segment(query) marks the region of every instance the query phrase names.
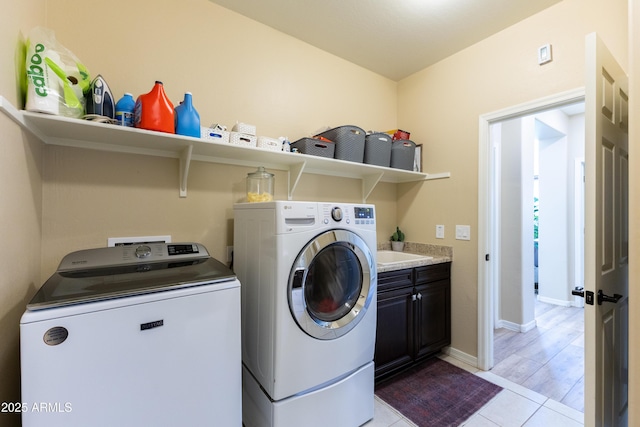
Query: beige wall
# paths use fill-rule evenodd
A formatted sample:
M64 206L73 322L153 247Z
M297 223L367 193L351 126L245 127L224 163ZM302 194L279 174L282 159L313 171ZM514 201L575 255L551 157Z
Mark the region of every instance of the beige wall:
M100 3L107 22L115 28L110 39L86 36L93 31L91 20L69 19L68 12L86 9L86 3L78 0L12 1L0 18L0 52L13 52L20 35L39 23L54 29L60 41L82 59L93 74L102 73L117 98L127 91L136 95L149 91L155 79L162 80L171 99L177 104L185 91L191 91L204 123L234 124L236 120L256 124L260 134L297 138L325 125L355 124L364 128L386 130L397 126L411 131L415 141L424 145L424 169L429 172L451 171L451 179L399 185L380 184L368 200L379 207L378 241L384 241L397 222L406 230L408 240L454 245L456 251L453 272L453 347L474 356L477 350L477 215L478 115L583 85L584 34L596 30L626 68L626 1L568 0L408 78L397 84L203 0L136 2L120 0ZM0 402L19 399L18 320L27 300L68 251L105 244L107 236L170 233L177 240L198 240L206 244L216 257L224 258L224 247L232 241L232 203L242 197L246 173L254 169L197 162L192 163L187 199L178 199L177 160L54 147L42 147L0 113L1 152L0 227L3 241L0 295ZM294 199L359 201L360 181L304 174ZM18 106L13 64L0 60L0 94ZM536 65L536 48L544 43L553 43L554 61L543 67ZM472 225L472 241L463 243L452 239L455 223ZM285 173L276 170L276 198L286 198ZM435 224L446 224L447 239L434 240ZM0 414L0 425L17 425L17 418ZM631 354L638 352L632 339ZM638 377L632 362L632 378Z
M398 186L398 221L406 230L408 239L453 245L455 257L452 270L452 347L473 356L477 356L477 307L478 261L484 254L478 254L477 228L478 208L478 122L481 115L546 96L584 86L584 63L585 35L596 30L624 67L628 66L627 41L627 0L607 2L596 0L566 0L534 16L401 81L398 88L398 126L411 132L412 139L424 145L424 165L428 172L450 171L452 178L417 187L411 184ZM537 65L537 48L547 43L553 44L553 62L543 66ZM471 241L455 241L455 224L471 224ZM445 224L446 240L435 240L435 224Z
M58 40L73 51L93 73L103 75L117 99L126 91L138 95L149 91L155 80L163 81L167 94L174 104L180 103L185 91L191 91L203 124L220 123L231 127L237 121L255 124L259 135L287 136L293 141L323 126L356 125L366 129L386 130L396 127L396 83L204 0L137 2L118 0L103 4L104 21L119 26L110 39L85 37L92 29L89 19L69 26L67 11L87 7L81 0L55 0L47 15L47 26L56 30ZM72 250L105 245L107 237L156 234L171 234L174 240L195 240L204 243L217 258L225 260L225 246L232 244L233 203L243 199L246 174L256 169L193 161L188 181L188 198L178 198L178 162L174 159L104 153L47 146L44 167L43 280L53 271L62 256ZM361 182L357 180L304 174L294 195L294 200L362 201ZM383 184L376 188L368 201L377 205L379 234L385 237L395 226L395 185ZM281 171L276 172L276 199L287 199L287 174Z
M231 127L237 120L255 124L261 136L288 136L293 140L324 126L354 124L364 128L385 130L396 127L396 83L202 0L141 2L115 1L101 3L104 21L118 28L111 38L91 37L94 21L70 18L69 11L87 9L86 1L49 1L13 2L0 19L0 52L14 52L22 35L38 24L55 30L58 41L75 53L94 74L103 74L117 99L127 90L135 95L148 92L156 79L163 80L168 94L176 105L187 91L191 91L204 124L221 123ZM0 159L1 188L0 223L3 240L2 273L0 285L0 401L19 401L19 318L36 289L54 271L62 256L73 250L106 245L107 237L170 233L174 239L202 241L218 259L225 259L225 246L232 243L232 206L244 196L246 174L256 169L194 161L191 166L187 199L178 198L178 161L173 159L44 146L0 113L1 152ZM294 199L361 202L362 188L359 180L304 174L299 183ZM395 226L396 185L380 184L367 201L377 204L379 233L385 237ZM21 109L13 62L0 60L0 94ZM276 173L276 198L287 199L287 175L281 171L271 171ZM0 414L0 425L19 425L19 416Z
M3 243L0 252L0 347L0 402L14 402L20 400L19 349L19 320L27 301L40 283L42 190L41 179L42 149L40 143L27 135L23 135L18 127L4 115L0 114L0 234ZM17 106L19 97L16 81L16 71L13 59L22 36L32 27L44 22L44 0L29 0L4 4L0 16L0 48L3 58L0 62L0 94ZM9 427L20 425L20 414L0 413L0 425Z

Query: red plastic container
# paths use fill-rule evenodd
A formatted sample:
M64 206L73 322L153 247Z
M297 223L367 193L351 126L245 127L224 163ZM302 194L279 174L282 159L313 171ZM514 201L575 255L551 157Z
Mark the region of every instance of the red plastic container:
M392 139L393 141L400 140L408 140L410 137L410 133L406 131L399 129L397 129L393 134Z
M175 133L175 125L174 106L165 94L162 82L156 81L154 86L150 92L138 97L135 105L134 114L134 126L138 128L169 133Z

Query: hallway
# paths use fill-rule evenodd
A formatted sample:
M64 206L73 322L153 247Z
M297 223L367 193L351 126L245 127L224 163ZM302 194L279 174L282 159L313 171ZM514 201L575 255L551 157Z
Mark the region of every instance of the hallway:
M537 301L535 311L537 327L525 333L516 332L505 329L495 329L494 348L494 367L490 372L584 413L584 309L575 307L565 307L544 303Z

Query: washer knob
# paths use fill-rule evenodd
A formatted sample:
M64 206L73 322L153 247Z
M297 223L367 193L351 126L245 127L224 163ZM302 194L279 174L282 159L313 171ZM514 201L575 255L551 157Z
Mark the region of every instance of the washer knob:
M138 258L147 258L151 253L151 249L149 246L145 245L141 245L136 248L135 252L135 256Z
M338 222L342 220L343 218L343 213L340 207L334 207L331 212L331 215L334 220Z

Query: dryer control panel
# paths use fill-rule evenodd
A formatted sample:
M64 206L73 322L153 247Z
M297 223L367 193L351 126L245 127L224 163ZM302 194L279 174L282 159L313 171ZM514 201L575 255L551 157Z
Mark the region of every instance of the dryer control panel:
M276 234L304 232L308 230L319 230L327 228L357 228L375 231L376 227L375 218L375 206L371 204L358 204L333 202L272 201L272 202L236 204L235 211L243 212L260 211L265 217L265 222L275 209ZM259 216L256 212L250 216Z
M375 224L374 217L374 207L366 207L354 206L354 213L356 224L360 223L365 224Z
M321 222L325 225L333 224L352 225L375 225L374 207L370 205L336 204L324 203L319 203L319 209L321 217Z

